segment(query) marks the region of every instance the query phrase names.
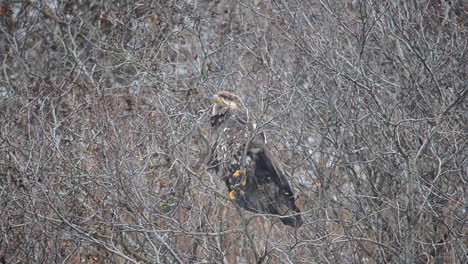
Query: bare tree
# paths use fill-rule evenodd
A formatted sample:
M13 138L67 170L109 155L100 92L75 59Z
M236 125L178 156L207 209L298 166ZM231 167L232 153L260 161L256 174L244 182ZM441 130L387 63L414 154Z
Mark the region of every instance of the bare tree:
M92 1L0 1L0 49L1 53L0 106L0 263L427 263L467 263L467 86L468 9L464 1L337 1L325 0L303 1L206 1ZM208 145L206 135L212 93L228 89L242 98L257 126L287 170L306 223L297 229L282 225L277 216L256 214L241 210L232 203L222 181L207 168Z

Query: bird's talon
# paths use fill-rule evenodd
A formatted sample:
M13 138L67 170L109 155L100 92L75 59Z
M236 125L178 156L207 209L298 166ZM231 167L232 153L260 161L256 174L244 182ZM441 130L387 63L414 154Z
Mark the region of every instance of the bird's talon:
M233 200L235 199L235 192L236 191L232 190L229 195L230 199Z

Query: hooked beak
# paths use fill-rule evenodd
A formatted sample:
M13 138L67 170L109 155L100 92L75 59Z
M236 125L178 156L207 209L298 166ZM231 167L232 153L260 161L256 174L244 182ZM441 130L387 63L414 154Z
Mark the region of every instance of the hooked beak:
M223 101L218 95L214 95L213 98L214 102L217 103L222 103Z

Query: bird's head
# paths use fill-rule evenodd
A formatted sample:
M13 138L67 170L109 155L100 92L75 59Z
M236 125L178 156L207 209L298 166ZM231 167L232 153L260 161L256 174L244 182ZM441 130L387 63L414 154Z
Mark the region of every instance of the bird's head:
M240 110L244 108L243 104L239 98L239 97L229 92L224 91L216 93L213 97L214 102L212 116L221 115L229 111L235 111Z

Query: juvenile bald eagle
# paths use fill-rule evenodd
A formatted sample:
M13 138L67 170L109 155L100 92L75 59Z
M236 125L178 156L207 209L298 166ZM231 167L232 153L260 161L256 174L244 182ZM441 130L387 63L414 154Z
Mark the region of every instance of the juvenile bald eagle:
M284 217L280 218L283 223L297 228L303 224L299 209L296 205L292 190L286 178L285 173L280 164L265 144L264 134L257 133L249 120L247 109L236 95L224 91L217 93L214 97L214 103L212 115L210 119L211 126L212 158L211 164L216 170L218 174L225 181L229 194L230 199L235 201L237 205L249 211L257 213L275 214Z

